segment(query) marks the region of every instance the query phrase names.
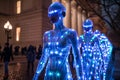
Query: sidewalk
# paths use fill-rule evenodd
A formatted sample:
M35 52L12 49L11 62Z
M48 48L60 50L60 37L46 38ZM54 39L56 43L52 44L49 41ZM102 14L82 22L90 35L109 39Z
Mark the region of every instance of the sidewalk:
M14 61L10 61L9 66L9 79L6 80L32 80L32 78L34 74L34 73L30 72L32 71L27 72L27 63L26 56L14 56ZM115 67L114 76L115 80L120 80L120 54L117 54L116 56ZM4 72L4 65L3 67L4 63L2 62L0 62L0 80L3 80ZM45 68L40 75L39 80L45 80L43 79L44 77L45 72L44 74L45 70ZM34 68L34 72L35 72L38 64L38 60L36 58L34 65L35 63Z
M27 63L26 56L14 56L14 61L10 61L9 66L9 78L6 80L32 80L32 78L34 74L34 73L31 72L31 68L28 73L27 70ZM4 65L3 67L4 63L2 62L0 62L0 80L5 80L3 79L4 73ZM37 66L38 60L35 60L34 71L35 71Z
M21 55L17 56L13 56L14 58L13 62L11 59L9 63L10 64L14 64L20 62L27 62L26 56L22 56ZM4 64L3 60L1 63L0 61L0 66L4 65Z

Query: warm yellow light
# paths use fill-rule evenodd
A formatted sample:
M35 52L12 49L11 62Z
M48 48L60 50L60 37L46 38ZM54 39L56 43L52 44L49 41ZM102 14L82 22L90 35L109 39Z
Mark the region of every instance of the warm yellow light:
M12 25L10 23L9 28L9 30L12 30Z
M19 41L20 39L20 35L21 29L22 28L18 27L16 29L16 41Z
M12 26L9 21L7 21L4 26L5 29L12 30Z
M21 1L19 1L21 0L17 1L17 14L20 14L21 12Z

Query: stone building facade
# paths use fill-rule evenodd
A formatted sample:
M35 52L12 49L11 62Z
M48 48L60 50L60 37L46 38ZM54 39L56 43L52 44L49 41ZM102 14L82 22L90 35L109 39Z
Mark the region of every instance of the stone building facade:
M82 28L82 24L85 19L88 18L89 14L84 10L82 10L81 6L77 4L78 3L74 0L0 0L0 6L1 4L0 11L0 45L4 46L4 44L6 41L6 36L4 30L4 24L9 20L13 28L10 35L11 35L12 39L10 39L10 44L13 44L14 46L18 45L22 47L27 46L31 44L35 46L38 46L40 43L42 46L42 39L44 32L53 28L52 24L51 24L47 15L47 11L48 7L52 2L57 1L62 3L66 8L66 16L64 20L64 22L65 26L76 30L78 32L78 36L79 35L83 33ZM17 12L17 1L21 1L21 13L19 14L15 13ZM16 34L17 36L16 30L17 28L21 28L20 29L19 41L16 41Z
M42 46L42 39L44 32L50 29L52 29L52 25L49 21L48 17L47 16L47 9L50 4L51 4L51 0L43 0L45 1L41 0L0 0L0 7L1 5L0 10L0 45L3 47L6 42L6 35L4 29L4 25L9 19L9 21L11 24L13 28L10 34L10 35L12 38L10 40L10 44L14 44L12 45L14 46L18 45L22 47L27 46L31 44L31 45L38 46L40 43ZM17 14L17 1L21 1L21 13ZM17 31L16 33L17 28L20 28L19 39L19 41L16 41Z

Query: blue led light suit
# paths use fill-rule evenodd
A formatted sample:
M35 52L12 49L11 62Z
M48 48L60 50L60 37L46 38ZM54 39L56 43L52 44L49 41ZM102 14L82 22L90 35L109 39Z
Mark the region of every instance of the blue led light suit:
M101 65L102 61L102 57L101 53L102 55L101 49L99 45L99 41L97 37L95 36L94 35L93 30L92 32L93 25L92 21L90 19L86 19L88 20L85 20L83 24L84 34L80 36L79 40L80 44L80 48L82 55L83 62L82 60L83 66L83 73L84 79L82 80L101 80L101 75L100 77L101 73L101 69L102 67Z
M39 75L45 66L46 63L46 70L44 80L73 80L70 68L68 61L68 57L70 52L70 48L72 47L74 58L76 71L77 73L77 80L81 80L82 73L81 56L79 52L78 41L78 37L76 31L65 27L63 24L63 19L65 15L65 8L62 4L58 2L53 2L49 7L48 12L48 16L53 24L54 24L55 28L52 30L45 32L43 39L43 49L42 56L38 64L38 66L35 74L33 78L33 80L37 80Z
M102 77L102 80L112 80L113 72L113 70L114 66L113 68L112 56L112 52L113 48L111 43L105 35L98 30L97 30L93 32L95 33L94 34L99 40L100 47L102 51L102 64L100 65L103 65L101 73Z

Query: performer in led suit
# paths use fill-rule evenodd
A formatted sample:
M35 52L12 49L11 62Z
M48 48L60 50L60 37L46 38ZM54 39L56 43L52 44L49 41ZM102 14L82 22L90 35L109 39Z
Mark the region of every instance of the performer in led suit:
M38 77L45 66L45 64L47 64L46 69L44 80L73 80L68 61L68 57L70 52L70 48L72 47L74 57L75 65L77 66L75 66L77 74L77 80L81 80L82 73L81 56L79 52L78 41L78 39L76 31L73 30L65 27L63 24L63 19L65 16L66 9L65 8L62 4L58 2L55 2L51 4L48 9L48 16L55 27L54 30L52 30L45 32L43 39L43 51L42 56L38 64L38 66L35 74L33 78L33 80L38 80ZM48 64L47 62L48 59Z
M82 57L83 61L82 60L83 66L83 72L84 80L101 80L101 75L100 77L101 73L101 71L102 65L101 67L102 59L102 55L101 55L102 53L99 45L99 41L97 37L95 36L94 35L93 30L92 32L93 24L92 20L88 19L84 21L83 26L84 34L80 36L79 40L80 42L80 49L82 53Z
M99 40L100 47L102 51L102 64L100 65L103 65L101 73L102 77L102 80L113 80L113 74L114 66L113 68L114 64L114 63L112 59L112 52L113 48L111 43L105 35L98 30L96 30L95 29L94 34Z

